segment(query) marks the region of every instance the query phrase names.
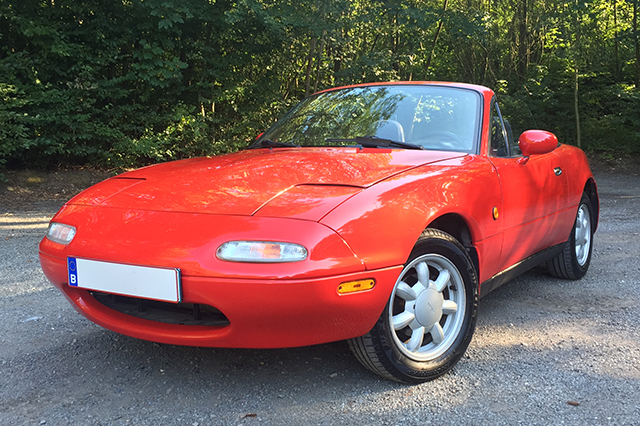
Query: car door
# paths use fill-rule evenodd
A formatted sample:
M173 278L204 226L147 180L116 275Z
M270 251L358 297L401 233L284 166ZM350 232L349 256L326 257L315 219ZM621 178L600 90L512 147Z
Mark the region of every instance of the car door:
M489 158L494 166L499 178L503 197L503 204L501 214L503 226L503 247L500 259L501 269L506 269L515 264L548 247L565 241L569 236L559 232L560 221L558 213L568 207L568 185L559 156L554 151L545 154L529 156L526 160L522 155L517 142L512 136L513 132L509 123L503 119L498 104L494 101L492 108L491 131L489 149Z

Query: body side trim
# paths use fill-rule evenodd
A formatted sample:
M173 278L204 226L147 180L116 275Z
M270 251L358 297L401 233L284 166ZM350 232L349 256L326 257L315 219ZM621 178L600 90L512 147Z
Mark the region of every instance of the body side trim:
M565 243L560 243L537 253L519 262L505 270L500 272L481 284L480 289L480 298L484 297L492 291L525 272L555 257L562 252Z

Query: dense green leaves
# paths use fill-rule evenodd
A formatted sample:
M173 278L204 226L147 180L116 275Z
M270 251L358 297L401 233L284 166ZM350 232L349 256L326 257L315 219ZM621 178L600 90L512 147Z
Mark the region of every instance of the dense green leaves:
M555 131L563 142L580 143L588 149L612 152L640 152L639 33L637 26L637 0L537 1L519 0L235 0L0 0L0 165L39 167L90 163L96 165L121 167L231 151L246 145L301 98L330 86L385 80L450 80L483 84L496 88L514 117L535 117L536 126Z

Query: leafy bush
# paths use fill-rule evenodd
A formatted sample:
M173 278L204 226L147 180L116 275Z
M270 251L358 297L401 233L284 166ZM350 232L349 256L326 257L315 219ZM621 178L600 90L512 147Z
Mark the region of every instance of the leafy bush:
M50 167L88 163L96 166L129 167L199 155L213 155L235 150L250 142L280 115L305 95L332 86L384 80L438 80L463 81L497 87L505 108L510 107L512 119L525 129L533 116L537 127L555 132L562 142L575 143L574 80L579 67L583 147L593 150L635 152L640 151L639 96L633 81L637 64L629 2L616 3L617 10L604 0L550 8L546 2L530 2L526 23L519 7L497 7L491 2L480 2L471 9L461 3L426 0L412 1L377 1L193 0L24 0L0 3L0 167Z
M28 136L28 128L25 122L25 116L20 112L27 102L24 98L23 94L18 92L15 87L4 83L0 83L0 167L4 166L7 160L17 151L27 148L29 139Z
M200 156L218 155L228 152L234 145L223 139L216 140L216 131L213 120L209 117L189 114L179 109L176 113L176 118L163 131L159 132L148 130L139 138L135 139L129 138L124 138L114 144L106 160L108 165L118 167L129 167Z

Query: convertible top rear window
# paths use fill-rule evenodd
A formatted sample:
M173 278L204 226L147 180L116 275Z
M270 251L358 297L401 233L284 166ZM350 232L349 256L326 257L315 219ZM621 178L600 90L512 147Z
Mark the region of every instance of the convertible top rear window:
M383 85L379 86L352 87L323 92L303 100L254 143L251 147L278 146L354 146L365 138L387 141L380 146L403 147L400 143L424 149L445 150L475 153L477 149L481 106L481 94L469 89L447 86L427 85Z

